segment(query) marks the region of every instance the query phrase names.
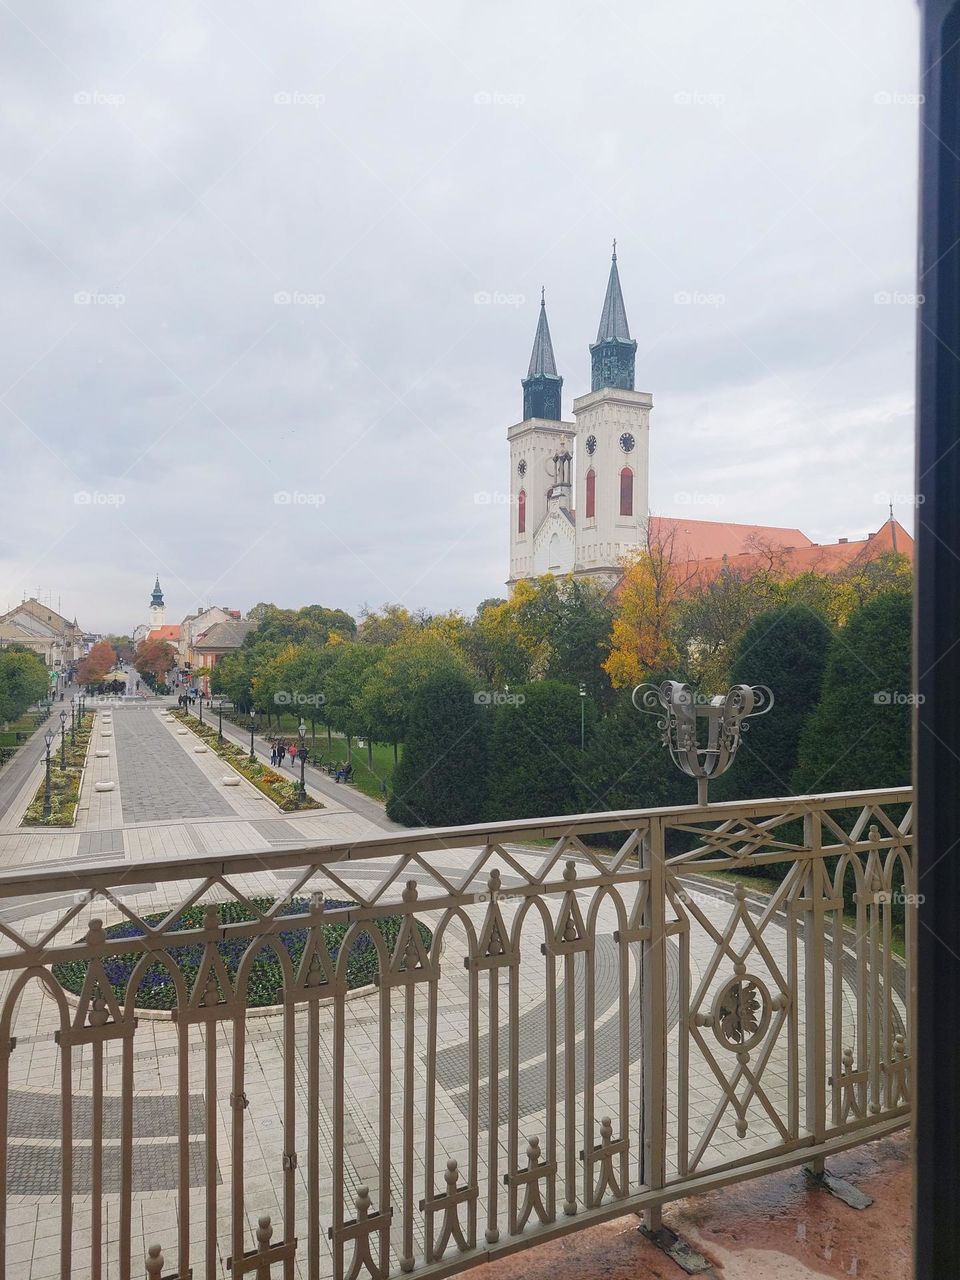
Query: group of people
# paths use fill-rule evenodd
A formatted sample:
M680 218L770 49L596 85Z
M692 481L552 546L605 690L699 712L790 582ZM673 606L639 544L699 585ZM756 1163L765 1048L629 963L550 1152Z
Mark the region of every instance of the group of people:
M287 742L281 738L271 741L271 764L275 766L282 766L288 755L291 767L295 766L298 756L298 747L295 741Z
M195 705L199 695L196 691L189 691L178 696L178 704L182 710L187 707ZM136 685L139 689L139 680Z

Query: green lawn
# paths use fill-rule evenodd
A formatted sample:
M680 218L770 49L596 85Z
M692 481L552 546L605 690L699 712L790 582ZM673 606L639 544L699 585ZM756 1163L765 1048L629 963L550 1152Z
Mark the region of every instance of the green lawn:
M393 745L374 743L372 749L372 770L368 763L368 752L365 739L363 747L358 747L354 739L352 756L353 772L351 784L365 794L375 799L384 800L389 789L395 765ZM335 734L328 740L326 729L317 723L315 743L307 720L308 729L306 739L310 755L310 763L344 763L348 758L346 739ZM265 716L258 719L256 734L269 738L284 737L288 742L296 738L300 719L298 714L273 715L269 728ZM224 718L249 733L249 721L224 711ZM204 707L204 723L217 725L217 709ZM196 711L195 706L191 711L191 719Z
M385 800L391 781L394 768L393 746L375 743L372 750L373 768L369 766L366 745L359 749L354 742L352 757L353 770L351 784L364 793L376 799ZM310 753L310 762L320 761L324 764L335 762L342 763L347 760L347 745L345 739L334 736L330 747L325 735L321 738L318 734L316 750Z

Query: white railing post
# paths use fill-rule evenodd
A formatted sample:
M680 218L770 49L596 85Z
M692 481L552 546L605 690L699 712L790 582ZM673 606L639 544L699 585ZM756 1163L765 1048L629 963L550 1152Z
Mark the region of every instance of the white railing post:
M666 1175L666 969L665 961L666 929L665 856L663 818L653 817L641 846L641 867L650 873L644 923L648 932L642 944L641 958L642 1044L641 1182L647 1190L658 1190L664 1186ZM650 1231L659 1231L661 1224L662 1208L658 1205L645 1211L645 1224Z

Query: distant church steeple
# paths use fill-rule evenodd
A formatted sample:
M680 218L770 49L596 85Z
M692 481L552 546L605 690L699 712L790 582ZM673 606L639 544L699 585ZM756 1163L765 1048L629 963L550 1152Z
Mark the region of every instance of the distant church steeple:
M558 375L545 308L544 290L542 290L539 318L527 375L522 381L523 393L523 420L542 419L559 421L561 417L561 391L563 379Z
M610 272L596 342L590 346L592 371L591 390L596 391L608 387L635 390L635 358L637 343L630 335L617 266L616 243L614 239Z
M149 615L149 625L151 629L163 626L165 618L165 608L162 590L157 576L151 596Z

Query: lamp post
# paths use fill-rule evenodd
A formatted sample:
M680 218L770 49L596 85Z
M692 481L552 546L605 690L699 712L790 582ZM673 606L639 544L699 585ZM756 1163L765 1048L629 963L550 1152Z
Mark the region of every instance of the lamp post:
M51 748L55 733L51 730L47 730L44 735L45 747L45 784L43 802L43 817L49 817L51 813L51 775L50 771L51 755Z
M65 727L67 715L65 710L60 712L61 735L60 744L60 767L63 772L65 769Z
M580 739L580 747L582 753L584 751L585 743L585 718L586 684L580 681L579 688L579 692L581 712Z
M199 721L200 725L203 725L203 697L201 692L198 700L198 704L199 708L198 713Z
M223 700L221 696L217 704L218 718L218 740L222 742L223 738L222 720Z
M298 753L300 764L299 798L302 803L306 798L305 775L305 764L307 756L307 749L305 743L306 725L303 719L301 719L298 730L300 742Z
M642 684L633 689L632 700L637 709L658 716L662 742L669 750L674 763L685 773L697 780L699 805L708 804L708 779L722 775L733 763L747 718L767 713L775 703L772 691L766 686L735 685L725 694L708 697L695 692L688 684L667 680L660 685ZM698 725L706 727L698 738Z
M256 759L254 749L254 736L255 712L253 708L250 709L250 750L249 759L252 764Z
M76 741L76 699L74 696L71 700L71 746L75 745Z

